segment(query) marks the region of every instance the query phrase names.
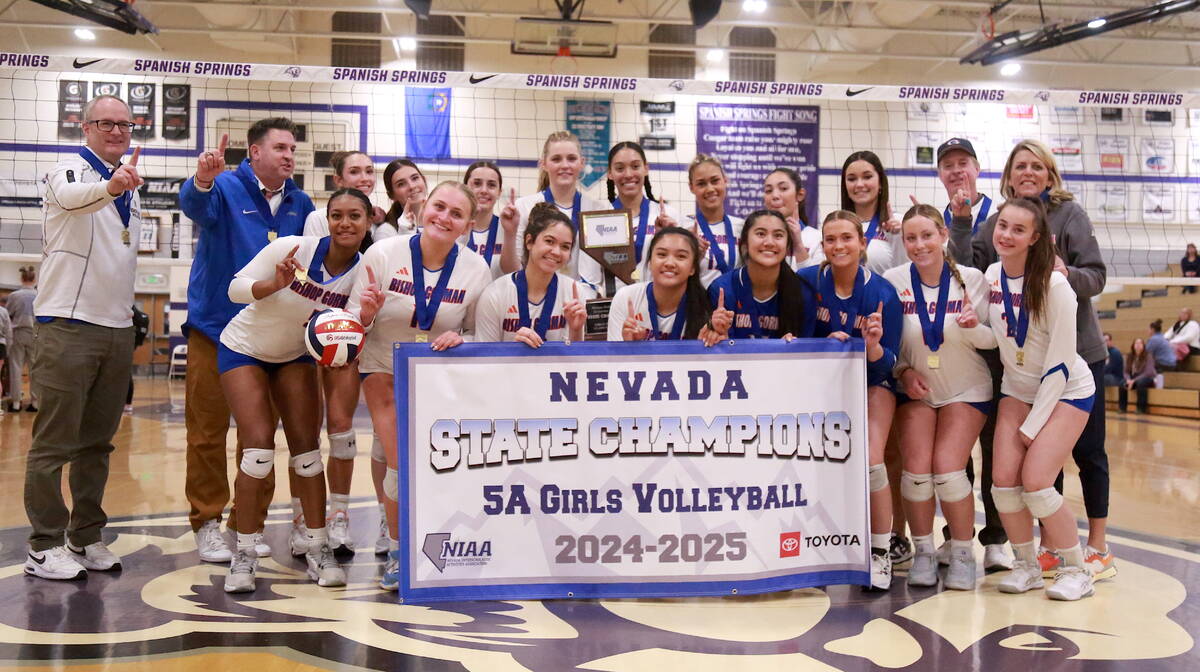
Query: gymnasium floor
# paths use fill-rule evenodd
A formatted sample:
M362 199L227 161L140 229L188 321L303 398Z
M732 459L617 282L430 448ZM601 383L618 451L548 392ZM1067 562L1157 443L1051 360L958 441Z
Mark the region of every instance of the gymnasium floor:
M1200 622L1200 421L1110 414L1108 447L1113 478L1110 540L1118 558L1119 576L1097 585L1097 596L1076 604L1052 603L1038 591L1018 597L998 594L992 574L972 593L906 588L901 577L887 595L868 595L855 588L810 589L765 596L708 599L452 603L431 608L403 606L375 587L382 565L369 549L377 524L365 454L358 459L352 518L356 537L364 548L349 565L350 586L325 590L306 580L302 563L287 556L290 507L276 507L266 530L276 554L261 566L257 593L232 597L221 591L225 566L199 563L186 517L184 469L183 383L139 379L134 414L122 420L105 503L112 519L105 537L127 567L118 575L95 573L84 582L49 582L22 575L26 521L20 492L33 416L24 412L0 417L0 549L0 666L25 670L252 670L377 669L506 671L619 670L911 670L1198 670L1200 651L1193 644ZM1077 512L1083 510L1073 464L1068 473L1068 499ZM355 422L364 446L370 444L364 408ZM287 502L284 481L274 501Z

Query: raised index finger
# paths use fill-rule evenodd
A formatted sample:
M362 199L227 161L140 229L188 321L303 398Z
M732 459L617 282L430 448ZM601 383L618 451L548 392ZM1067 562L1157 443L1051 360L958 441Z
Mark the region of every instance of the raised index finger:
M300 245L297 245L288 253L287 258L293 258L296 253L298 252L299 246Z
M228 133L224 133L218 145L217 150L220 156L223 158L228 144Z
M719 289L718 307L723 308L724 306L724 289L723 287Z
M632 318L635 312L634 305L632 299L630 298L627 305L627 317Z
M515 205L515 199L516 201L515 192L515 188L510 187L509 203Z
M878 304L877 308L875 312L878 313L882 313L883 306L883 302L881 299L878 303Z
M134 150L130 160L128 164L132 167L136 167L140 156L141 146L136 146Z
M367 265L366 270L368 281L370 285L376 285L376 280L375 275L371 266Z
M915 195L911 194L909 195L910 201L911 201L913 206L915 206L919 205L919 202Z
M572 291L573 299L577 300L579 299L578 288L578 283L572 283Z

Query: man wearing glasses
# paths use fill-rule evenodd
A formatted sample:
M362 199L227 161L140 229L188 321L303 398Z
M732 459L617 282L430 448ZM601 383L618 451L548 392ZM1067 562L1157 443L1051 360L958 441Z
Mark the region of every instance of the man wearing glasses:
M131 372L134 332L132 321L136 249L141 221L138 187L142 184L137 168L140 147L125 164L120 161L129 147L133 126L128 106L118 97L104 95L87 102L83 110L85 145L77 154L61 159L47 177L44 199L44 257L38 294L34 304L37 346L31 375L40 404L27 461L24 500L32 529L24 572L45 579L83 579L88 571L120 570L121 560L105 546L100 536L107 519L101 504L108 475L112 440L120 421ZM70 463L71 510L64 503L61 484L62 467Z

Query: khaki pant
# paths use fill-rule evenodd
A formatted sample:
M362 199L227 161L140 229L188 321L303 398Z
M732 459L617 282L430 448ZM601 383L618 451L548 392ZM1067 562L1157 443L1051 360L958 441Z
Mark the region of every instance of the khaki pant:
M34 421L32 443L27 459L24 499L32 530L29 540L33 551L38 552L63 544L64 533L73 546L82 547L101 540L101 532L107 520L102 501L109 470L109 455L114 449L111 441L122 419L124 393L131 375L134 328L112 328L57 319L36 326L36 352L31 371L33 388L40 401L40 410ZM68 464L72 510L67 509L62 493L62 466Z
M230 411L222 390L217 364L217 346L212 340L194 329L189 332L186 374L185 419L187 440L185 493L190 503L189 517L193 531L198 530L207 520L220 520L224 508L231 500L227 464L226 439L230 423ZM274 493L275 475L273 470L264 481L265 491L261 501L264 518ZM231 507L227 524L229 529L235 529L236 509ZM236 464L240 464L242 448L239 440L236 450Z

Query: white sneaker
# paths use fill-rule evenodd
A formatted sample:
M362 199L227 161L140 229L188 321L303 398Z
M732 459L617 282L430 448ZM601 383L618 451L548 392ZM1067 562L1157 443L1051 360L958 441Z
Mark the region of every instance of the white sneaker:
M1016 558L1013 563L1013 568L1006 577L999 582L998 587L999 592L1014 594L1024 593L1032 589L1039 589L1044 587L1044 582L1039 564L1036 562L1030 563Z
M57 546L38 553L29 550L24 565L24 573L41 578L56 580L63 580L84 579L87 575L87 570L72 555L64 546Z
M120 558L109 550L103 542L98 542L88 545L83 548L77 548L68 542L67 549L75 555L75 559L84 567L89 570L102 571L118 571L122 569Z
M911 586L924 587L936 586L938 582L937 564L935 554L918 551L913 556L912 564L908 572L907 584Z
M875 591L886 591L890 589L892 577L892 563L889 555L886 551L881 554L872 553L871 558L870 583L866 590Z
M218 563L225 563L230 561L233 555L225 539L220 530L220 523L216 518L204 522L200 529L195 532L195 539L200 559L205 562Z
M384 573L380 581L380 586L383 590L390 591L398 591L399 583L399 560L400 550L388 552L384 568Z
M308 535L308 530L302 519L293 521L289 538L289 546L292 557L303 557L308 551L309 546Z
M1013 568L1013 560L1003 544L988 544L984 546L984 562L983 564L985 573L990 573L1009 570Z
M378 536L374 544L374 553L377 555L387 555L389 547L388 540L389 541L386 517L386 513L382 505L379 508L380 515L379 530Z
M941 566L946 566L950 564L951 550L950 540L946 539L939 547L936 552L937 563Z
M952 551L947 574L943 584L945 588L956 590L973 590L976 584L977 570L974 556L971 549L966 548Z
M226 593L252 592L255 588L255 576L257 565L257 557L252 548L244 550L239 549L232 559L229 572L225 580L224 589Z
M1091 573L1086 568L1063 565L1056 573L1054 584L1046 590L1047 597L1056 600L1073 601L1093 595L1094 591Z
M356 550L350 535L348 512L339 510L327 520L327 525L329 544L334 554L352 556Z
M326 543L317 548L305 554L308 567L307 573L309 578L323 587L342 586L346 585L346 576L344 570L337 562L332 551Z
M260 529L255 535L254 538L255 545L254 545L256 556L259 558L271 557L272 549L265 539L264 531Z

